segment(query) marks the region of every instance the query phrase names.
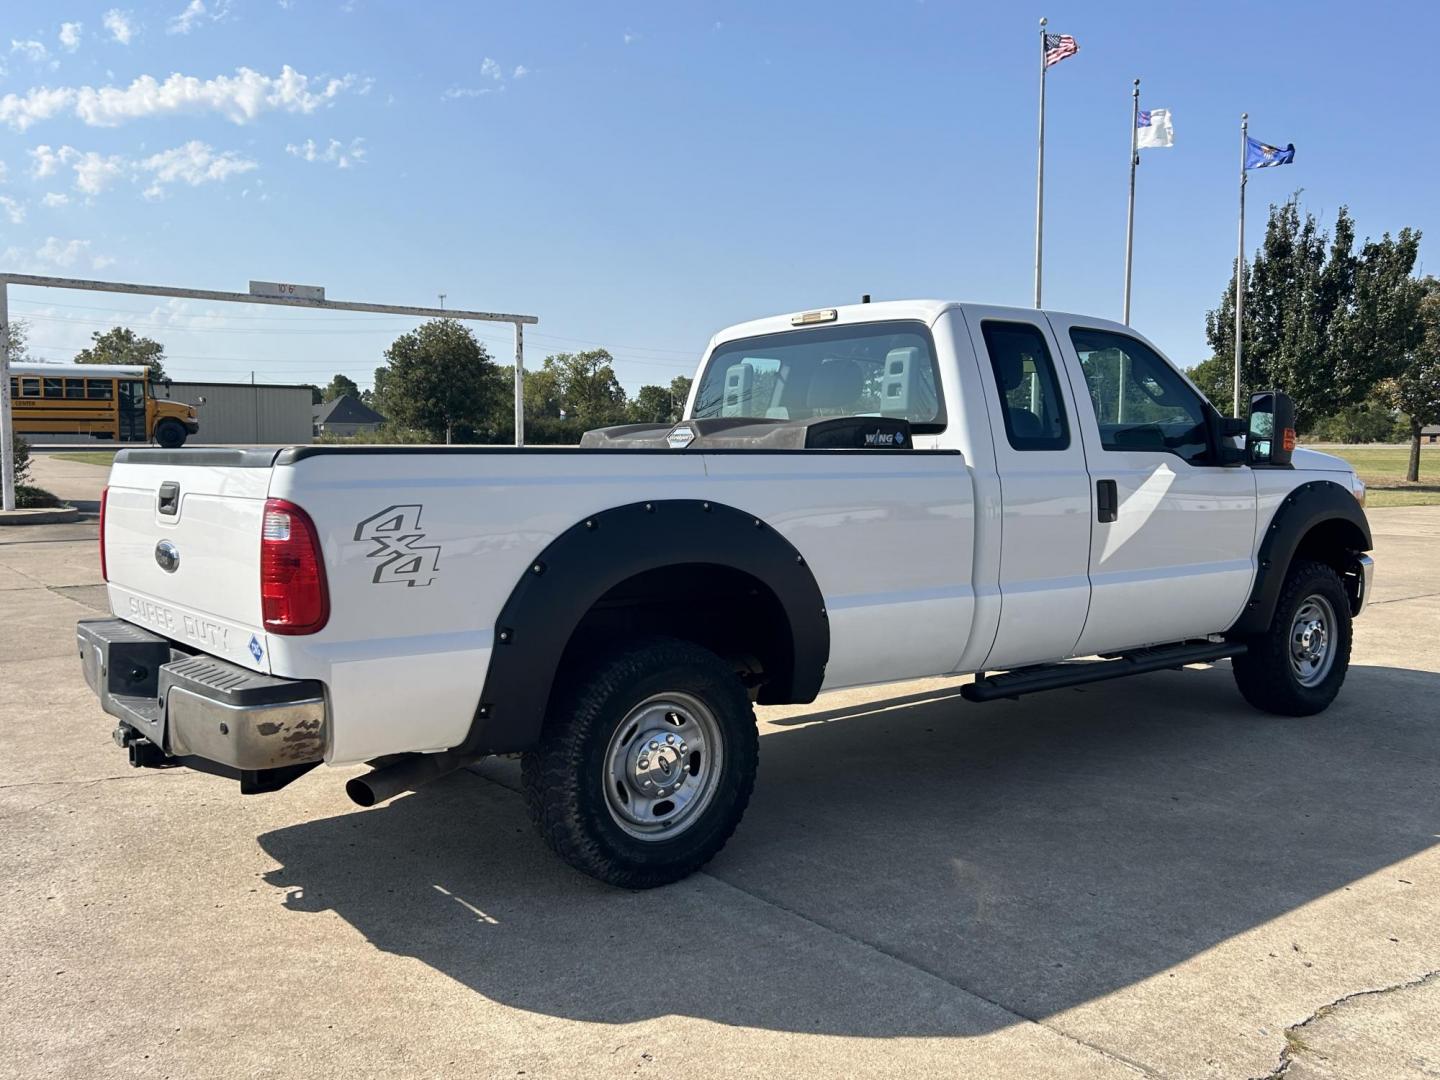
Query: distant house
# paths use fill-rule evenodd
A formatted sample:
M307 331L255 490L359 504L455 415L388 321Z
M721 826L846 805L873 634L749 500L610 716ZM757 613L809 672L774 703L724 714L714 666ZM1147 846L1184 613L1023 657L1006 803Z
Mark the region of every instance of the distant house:
M1440 425L1431 425L1421 428L1421 434L1422 441L1433 443L1440 441Z
M314 407L314 432L316 436L323 434L346 436L374 433L387 419L351 395L344 395Z

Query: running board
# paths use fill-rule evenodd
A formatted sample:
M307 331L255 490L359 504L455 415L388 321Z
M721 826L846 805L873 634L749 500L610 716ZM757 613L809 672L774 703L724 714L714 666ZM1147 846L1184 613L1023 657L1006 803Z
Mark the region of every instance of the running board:
M960 693L969 701L982 702L1005 698L1016 698L1024 694L1070 687L1155 671L1180 668L1188 664L1209 662L1242 654L1248 649L1244 643L1228 642L1190 641L1138 650L1108 659L1039 665L988 675L983 672L977 673L975 681L962 687Z

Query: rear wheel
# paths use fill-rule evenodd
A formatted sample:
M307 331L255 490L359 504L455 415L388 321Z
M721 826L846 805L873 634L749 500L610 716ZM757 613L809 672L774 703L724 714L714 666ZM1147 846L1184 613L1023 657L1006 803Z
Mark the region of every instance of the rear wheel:
M537 749L522 756L522 779L530 815L548 843L565 861L593 877L624 888L648 888L676 881L698 869L721 849L738 824L753 788L758 755L758 733L747 693L733 671L713 653L685 641L656 639L616 652L595 663L557 695Z
M165 419L156 424L154 431L154 440L159 446L169 449L181 447L185 442L187 433L183 425L178 421L171 419Z
M1249 651L1233 660L1234 677L1244 698L1259 709L1282 715L1304 716L1322 712L1336 697L1347 673L1352 643L1352 625L1348 598L1338 573L1326 563L1299 560L1289 568L1269 629L1248 640Z

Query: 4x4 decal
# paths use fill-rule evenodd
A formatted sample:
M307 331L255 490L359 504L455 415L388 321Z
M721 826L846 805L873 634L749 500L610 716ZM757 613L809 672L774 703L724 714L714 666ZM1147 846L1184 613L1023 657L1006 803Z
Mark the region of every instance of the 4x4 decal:
M356 524L354 540L372 542L375 546L366 557L379 560L372 579L373 583L400 582L412 587L429 585L438 574L438 559L441 549L439 545L425 545L418 543L426 538L419 526L423 505L391 505Z

